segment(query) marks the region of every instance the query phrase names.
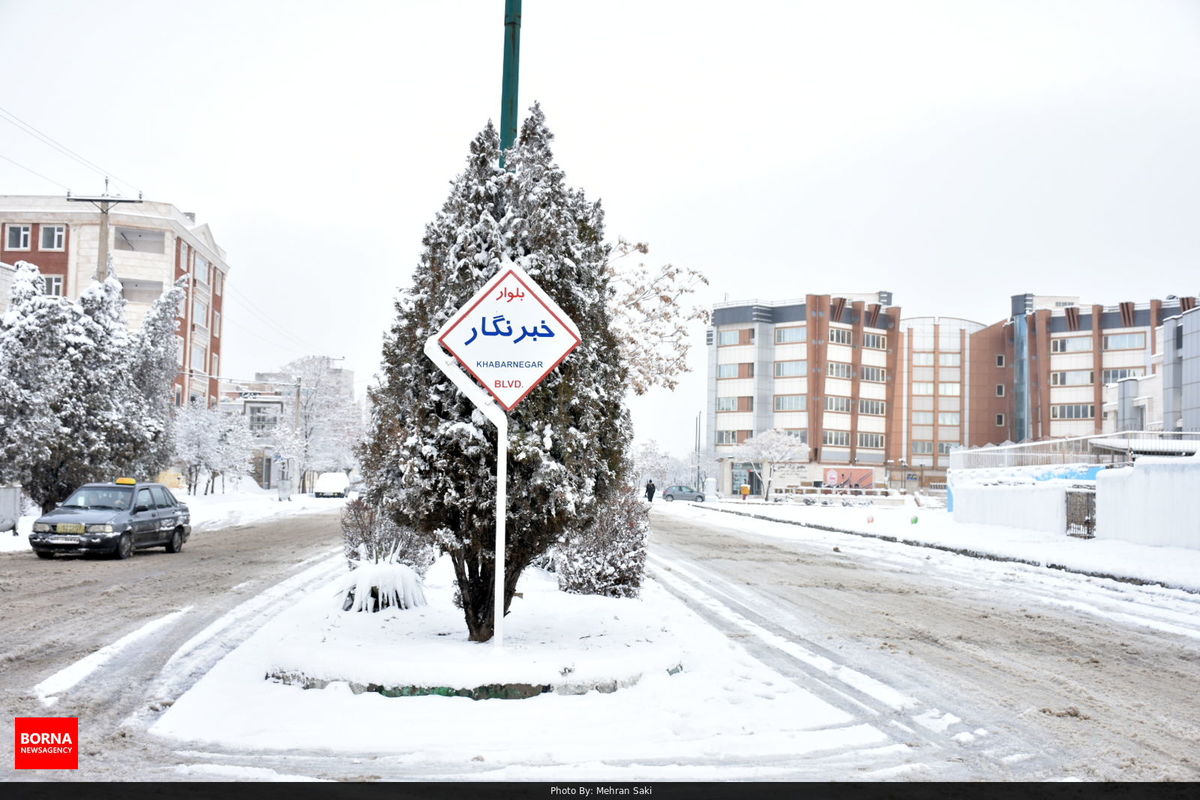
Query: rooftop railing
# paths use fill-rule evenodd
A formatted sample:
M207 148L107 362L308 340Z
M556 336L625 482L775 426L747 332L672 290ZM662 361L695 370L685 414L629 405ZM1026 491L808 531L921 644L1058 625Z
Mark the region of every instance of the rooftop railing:
M1063 464L1117 464L1130 462L1137 455L1192 455L1200 448L1200 432L1166 432L1160 431L1129 431L1007 445L990 446L951 452L950 457L951 470L1039 466L1051 466Z

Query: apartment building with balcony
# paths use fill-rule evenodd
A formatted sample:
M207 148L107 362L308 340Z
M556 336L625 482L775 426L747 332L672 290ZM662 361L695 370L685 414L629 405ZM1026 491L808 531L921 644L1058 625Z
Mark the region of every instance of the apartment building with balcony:
M135 328L161 293L179 278L186 278L186 298L180 317L180 370L176 383L176 401L192 400L212 405L217 402L221 369L224 290L229 268L224 250L217 244L208 224L196 224L194 214L182 212L169 203L149 201L116 205L109 212L108 249L113 270L123 285L128 325ZM91 204L52 196L0 196L0 262L28 261L38 266L45 279L47 293L77 299L96 275L100 249L101 211Z

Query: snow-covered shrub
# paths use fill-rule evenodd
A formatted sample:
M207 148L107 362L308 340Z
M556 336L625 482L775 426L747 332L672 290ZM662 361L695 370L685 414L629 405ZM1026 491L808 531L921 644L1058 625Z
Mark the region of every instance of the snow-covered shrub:
M426 605L420 576L408 565L400 563L360 563L338 584L338 594L343 597L342 610L360 612L365 611L376 612L389 607L407 609Z
M626 490L618 495L607 509L598 514L590 527L569 533L556 549L555 568L560 590L578 594L594 594L615 597L637 597L644 572L646 553L646 537L649 529L648 510L639 500L636 490Z
M389 563L394 562L408 565L422 577L437 557L436 548L418 536L410 529L398 526L387 512L363 498L356 498L345 505L342 516L345 554L352 567L357 563Z

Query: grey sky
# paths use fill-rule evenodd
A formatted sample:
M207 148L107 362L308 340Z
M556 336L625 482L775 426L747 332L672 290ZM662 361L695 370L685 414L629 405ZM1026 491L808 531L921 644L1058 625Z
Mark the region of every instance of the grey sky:
M649 240L652 259L696 266L713 280L704 300L795 297L811 292L892 290L905 312L1000 320L1014 293L1078 294L1098 303L1200 291L1200 156L1200 2L584 2L524 0L520 105L542 101L567 178L606 203L610 235ZM503 0L464 2L53 2L0 0L7 75L0 105L145 192L208 221L233 265L223 372L241 376L311 352L344 357L364 384L375 369L392 298L416 265L422 228L439 206L475 132L499 111ZM703 332L696 329L696 373L673 395L659 394L634 404L639 436L687 450L703 399ZM0 121L0 153L80 193L100 190L101 177ZM0 192L54 194L62 188L0 160Z

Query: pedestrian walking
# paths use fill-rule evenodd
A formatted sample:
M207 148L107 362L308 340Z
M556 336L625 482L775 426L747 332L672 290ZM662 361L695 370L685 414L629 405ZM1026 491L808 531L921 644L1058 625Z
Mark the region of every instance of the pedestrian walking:
M645 492L647 501L652 503L656 491L656 487L652 480L648 480L646 486Z

